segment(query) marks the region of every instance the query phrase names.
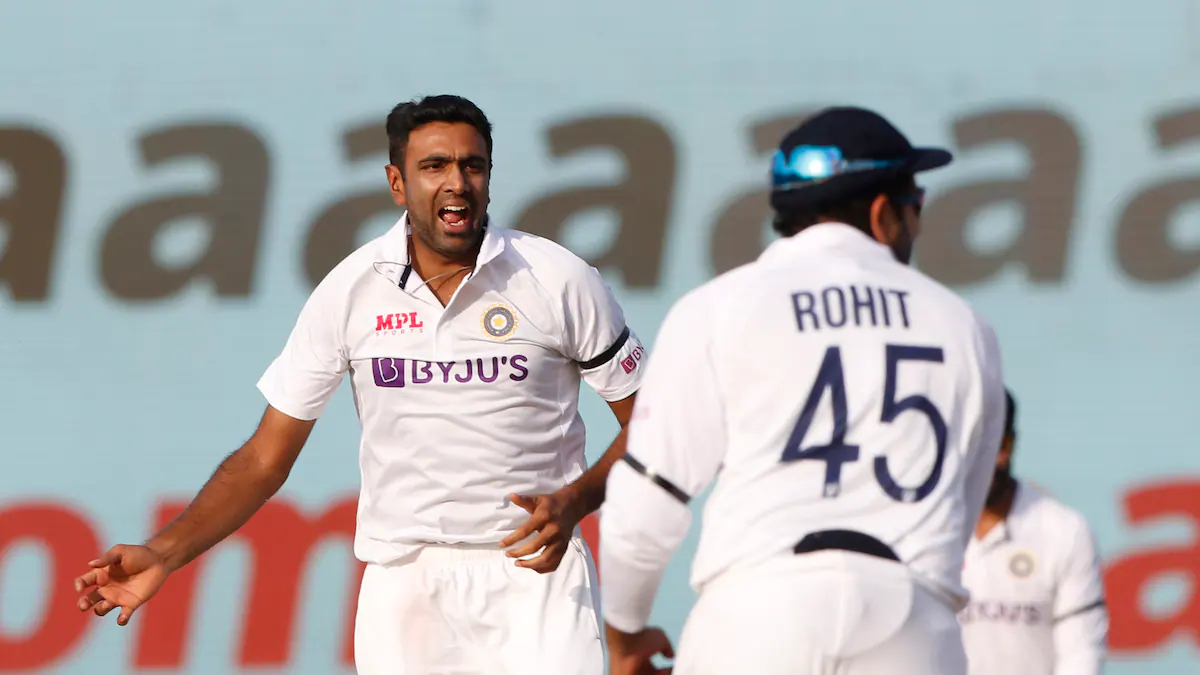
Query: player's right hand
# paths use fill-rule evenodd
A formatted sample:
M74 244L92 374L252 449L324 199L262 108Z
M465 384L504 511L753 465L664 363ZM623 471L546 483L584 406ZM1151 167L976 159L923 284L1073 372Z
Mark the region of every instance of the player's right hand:
M74 580L74 588L81 596L77 602L78 609L82 612L93 610L97 616L104 616L117 607L121 608L117 621L118 625L127 625L134 612L160 589L170 572L161 555L146 546L116 545L99 558L88 563L90 570Z

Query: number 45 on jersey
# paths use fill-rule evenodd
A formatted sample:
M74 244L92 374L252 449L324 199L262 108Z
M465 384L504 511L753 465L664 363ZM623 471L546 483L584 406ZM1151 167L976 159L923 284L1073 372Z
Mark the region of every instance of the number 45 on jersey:
M843 365L839 346L831 346L826 350L819 372L783 452L781 461L822 460L826 465L823 495L827 498L837 497L841 489L841 472L844 464L859 461L860 447L845 442L849 417ZM942 364L944 357L942 348L893 345L886 345L886 373L884 397L880 421L888 425L904 412L913 411L925 415L933 429L936 442L936 457L930 474L922 484L911 488L898 485L888 467L887 457L875 457L873 466L875 478L886 494L896 501L911 502L923 500L934 490L941 476L946 451L947 429L943 416L926 396L914 395L896 401L897 368L903 360ZM827 390L831 393L834 424L832 436L828 444L804 446L805 440L824 394Z

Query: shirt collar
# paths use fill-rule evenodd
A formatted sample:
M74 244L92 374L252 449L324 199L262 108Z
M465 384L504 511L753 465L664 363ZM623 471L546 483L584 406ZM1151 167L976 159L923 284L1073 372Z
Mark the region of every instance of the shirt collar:
M818 250L840 251L844 254L859 257L875 257L896 260L888 247L876 241L858 228L839 222L822 222L805 228L796 234L778 239L770 244L759 257L760 261L770 262L784 260L794 256Z
M976 547L980 547L984 550L988 550L997 545L1011 540L1011 530L1009 521L1006 519L995 524L984 537L980 539L975 537L973 532L971 538L971 544Z
M383 252L387 262L395 262L402 266L409 265L409 251L407 239L410 235L411 229L406 212L385 235L385 243ZM497 231L497 226L494 217L489 214L488 223L477 259L475 268L476 270L498 257L505 249L505 237Z

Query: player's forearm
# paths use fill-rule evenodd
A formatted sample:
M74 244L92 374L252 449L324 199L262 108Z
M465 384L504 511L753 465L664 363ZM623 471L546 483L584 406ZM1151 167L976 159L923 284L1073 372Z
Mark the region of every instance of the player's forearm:
M671 558L686 535L691 521L691 509L627 466L615 467L610 482L610 498L600 522L602 547L600 567L604 570L604 582L601 586L601 605L607 625L619 631L632 634L645 627L663 574Z
M570 486L576 493L575 498L580 506L583 515L589 514L597 510L605 502L607 481L613 466L626 452L627 429L623 427L602 457Z
M148 542L147 546L162 555L169 569L176 571L230 535L247 522L260 507L276 493L286 480L288 470L264 465L247 446L232 454L223 461L186 509Z
M644 568L635 563L631 557L608 550L607 544L601 549L604 583L601 587L602 597L601 605L606 626L610 629L624 634L634 634L647 627L655 598L665 570L666 562Z

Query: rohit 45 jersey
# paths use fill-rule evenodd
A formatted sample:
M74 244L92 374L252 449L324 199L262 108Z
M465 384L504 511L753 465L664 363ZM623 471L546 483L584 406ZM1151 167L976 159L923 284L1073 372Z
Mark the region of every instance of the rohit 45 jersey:
M676 303L660 330L631 422L628 452L632 462L614 466L602 521L603 563L609 584L608 561L626 559L637 565L673 551L686 532L690 512L683 504L716 480L706 506L691 580L696 588L728 570L788 552L809 532L842 528L868 534L891 546L905 565L956 609L967 601L961 582L964 549L984 501L1002 431L1005 404L999 352L994 332L963 300L919 271L897 262L888 249L847 224L820 224L772 244L758 260L706 283Z

